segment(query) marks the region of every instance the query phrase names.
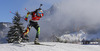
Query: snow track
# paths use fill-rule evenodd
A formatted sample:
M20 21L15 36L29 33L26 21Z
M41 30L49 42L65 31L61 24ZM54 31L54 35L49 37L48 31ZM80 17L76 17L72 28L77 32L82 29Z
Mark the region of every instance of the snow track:
M100 45L85 45L75 44L63 43L49 42L40 42L43 44L56 45L54 46L49 46L35 45L27 45L29 43L23 43L21 44L26 44L25 46L21 46L13 45L12 43L10 44L6 43L8 44L0 44L0 51L100 51Z

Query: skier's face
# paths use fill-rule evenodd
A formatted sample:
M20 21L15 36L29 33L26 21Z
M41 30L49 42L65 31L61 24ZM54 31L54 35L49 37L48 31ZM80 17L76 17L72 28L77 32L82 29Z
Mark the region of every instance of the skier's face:
M41 16L42 14L42 10L38 10L37 15L37 16Z
M38 16L41 16L42 13L38 13Z

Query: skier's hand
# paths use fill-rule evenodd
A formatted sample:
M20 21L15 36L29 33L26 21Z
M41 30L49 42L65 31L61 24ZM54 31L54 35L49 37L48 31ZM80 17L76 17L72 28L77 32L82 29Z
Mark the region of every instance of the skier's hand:
M26 14L29 15L31 13L29 12Z
M29 18L25 18L25 21L29 20L27 19Z

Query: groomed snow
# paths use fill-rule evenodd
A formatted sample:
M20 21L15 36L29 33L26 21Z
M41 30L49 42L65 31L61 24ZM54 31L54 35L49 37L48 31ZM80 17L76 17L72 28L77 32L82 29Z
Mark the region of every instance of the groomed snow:
M100 51L100 45L87 45L75 44L63 43L49 42L40 42L44 44L54 45L56 46L50 46L36 45L31 45L19 46L11 44L5 43L7 44L0 44L0 51ZM24 42L24 44L25 44L25 43ZM26 42L26 44L27 44L27 43Z

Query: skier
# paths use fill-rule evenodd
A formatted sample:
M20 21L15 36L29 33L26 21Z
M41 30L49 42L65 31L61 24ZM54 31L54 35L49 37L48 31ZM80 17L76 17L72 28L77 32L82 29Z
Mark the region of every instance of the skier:
M32 27L33 27L37 30L36 37L34 41L34 44L40 44L38 41L39 36L40 32L40 26L38 24L38 20L39 22L40 18L42 18L44 14L43 13L42 9L40 8L36 9L36 10L32 12L28 12L25 18L25 21L29 20L28 19L29 14L33 16L32 17L31 20L30 20L26 30L25 31L22 36L23 39L26 35L27 37L27 35L29 32L31 28Z

